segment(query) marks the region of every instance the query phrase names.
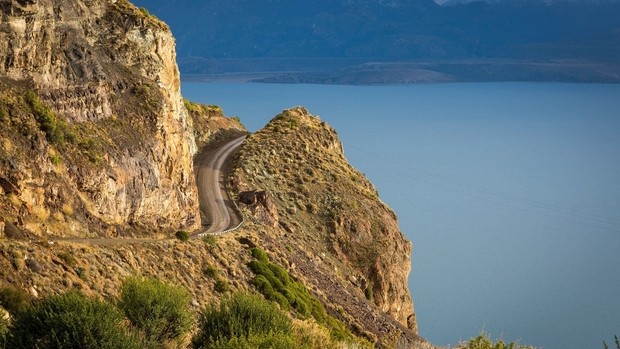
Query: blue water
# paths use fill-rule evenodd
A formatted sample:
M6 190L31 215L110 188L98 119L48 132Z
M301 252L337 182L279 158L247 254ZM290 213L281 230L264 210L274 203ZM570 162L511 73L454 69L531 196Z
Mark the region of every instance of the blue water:
M491 83L396 86L347 86L183 83L183 94L189 99L222 106L227 115L239 116L251 131L258 129L283 109L301 104L336 128L343 142L348 159L376 185L382 198L398 213L401 229L414 244L410 284L421 335L438 345L455 344L484 330L493 336L550 349L602 348L602 341L612 342L614 334L620 334L620 85L570 84Z

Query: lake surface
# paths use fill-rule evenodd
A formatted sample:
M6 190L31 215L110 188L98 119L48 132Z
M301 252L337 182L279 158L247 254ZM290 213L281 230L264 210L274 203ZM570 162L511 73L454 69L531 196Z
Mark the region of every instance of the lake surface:
M611 344L615 334L620 335L620 85L529 83L492 83L379 86L351 86L183 83L183 95L191 100L220 105L228 116L237 115L251 131L257 130L284 108L302 105L329 123L339 132L349 161L368 176L378 189L381 197L398 213L401 229L414 244L412 271L409 280L421 335L437 345L455 344L476 335L483 330L498 338L551 349L602 348L603 339Z

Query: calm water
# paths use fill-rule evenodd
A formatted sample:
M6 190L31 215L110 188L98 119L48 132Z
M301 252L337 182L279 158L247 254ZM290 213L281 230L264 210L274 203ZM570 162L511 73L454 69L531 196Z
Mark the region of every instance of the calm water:
M484 330L494 336L551 349L575 349L602 348L602 339L612 343L614 334L620 334L620 85L498 83L395 86L341 86L183 83L183 93L189 99L222 106L227 115L238 115L251 131L258 129L283 109L301 104L336 128L342 139L348 159L375 183L382 197L398 214L402 230L414 244L413 267L410 282L421 335L438 345L455 344Z

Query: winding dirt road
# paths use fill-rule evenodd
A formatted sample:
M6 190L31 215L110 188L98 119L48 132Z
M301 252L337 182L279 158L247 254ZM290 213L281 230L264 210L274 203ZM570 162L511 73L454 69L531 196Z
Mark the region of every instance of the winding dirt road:
M237 214L234 209L234 205L228 195L225 183L225 176L227 160L240 146L246 136L241 136L223 144L215 150L206 151L198 155L195 163L196 181L198 189L201 213L207 220L203 221L203 225L208 227L198 234L217 234L237 225L241 222L241 218Z

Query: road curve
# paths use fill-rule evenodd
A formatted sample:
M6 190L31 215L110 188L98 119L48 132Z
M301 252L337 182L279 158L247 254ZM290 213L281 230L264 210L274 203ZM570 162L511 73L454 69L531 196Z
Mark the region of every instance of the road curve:
M195 163L196 181L198 189L200 208L201 212L207 220L207 228L200 232L200 234L215 234L220 233L228 229L232 226L240 223L240 219L236 214L234 207L226 189L225 180L225 169L226 161L240 146L246 136L242 136L231 140L223 144L215 150L206 151L198 155Z

